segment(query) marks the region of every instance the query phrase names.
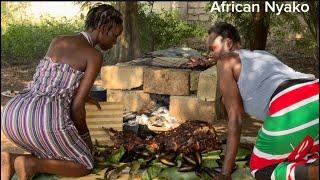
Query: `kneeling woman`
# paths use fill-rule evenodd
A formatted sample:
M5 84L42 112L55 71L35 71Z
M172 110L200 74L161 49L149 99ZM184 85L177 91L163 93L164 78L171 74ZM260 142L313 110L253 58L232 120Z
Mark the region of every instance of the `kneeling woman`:
M117 38L123 31L121 13L109 5L102 4L92 8L88 12L85 24L85 31L71 36L59 36L53 39L45 56L39 63L37 67L31 83L19 94L8 102L3 111L1 121L1 126L2 130L7 137L20 147L31 153L27 155L21 154L13 154L6 152L1 152L1 180L10 180L14 172L16 172L20 180L29 179L36 173L47 173L73 177L88 175L93 167L92 144L90 136L85 119L85 103L87 100L89 92L101 68L103 59L101 52L94 48L97 44L103 50L110 49L116 42Z

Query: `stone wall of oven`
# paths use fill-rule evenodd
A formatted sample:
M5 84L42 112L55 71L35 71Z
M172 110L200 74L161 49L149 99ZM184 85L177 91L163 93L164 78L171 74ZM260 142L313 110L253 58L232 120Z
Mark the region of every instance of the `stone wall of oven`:
M123 102L125 111L138 112L153 107L156 103L152 97L154 94L170 96L169 107L170 115L174 116L180 123L190 120L200 120L209 122L213 122L216 118L215 107L217 79L217 71L215 66L205 70L199 70L183 69L179 66L189 60L187 57L153 57L155 56L133 60L129 62L113 65L103 66L101 72L102 86L107 89L107 102Z

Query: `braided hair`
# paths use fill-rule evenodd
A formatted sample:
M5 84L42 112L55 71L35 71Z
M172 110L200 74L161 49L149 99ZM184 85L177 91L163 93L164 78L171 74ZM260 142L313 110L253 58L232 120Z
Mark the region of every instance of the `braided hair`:
M112 6L111 5L103 4L99 4L101 3L97 4L92 8L88 11L85 23L85 28L88 29L92 28L93 29L100 28L101 26L106 24L109 25L109 30L113 27L118 26L116 25L121 25L123 22L121 13Z

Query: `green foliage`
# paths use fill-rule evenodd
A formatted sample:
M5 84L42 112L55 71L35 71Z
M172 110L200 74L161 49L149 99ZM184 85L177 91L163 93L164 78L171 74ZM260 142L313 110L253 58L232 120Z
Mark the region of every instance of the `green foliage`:
M195 37L204 37L206 33L206 29L200 26L195 25L191 25L184 21L182 19L176 11L169 11L163 10L159 13L152 12L148 12L145 8L139 8L138 17L138 25L140 28L140 34L141 44L143 52L145 52L162 49L168 48L174 46L181 46L186 38Z
M197 174L193 171L189 172L179 172L177 167L170 167L172 168L167 168L161 171L160 175L159 173L159 178L162 179L170 180L171 179L188 180L200 180L200 177L196 175Z
M119 163L121 159L125 153L126 151L124 147L122 146L113 153L112 154L107 161L108 164L115 164Z
M319 22L319 2L317 1L310 1L308 2L307 2L310 8L310 10L306 13L301 13L301 15L303 19L307 25L307 26L315 41L317 41L318 40L317 35L317 31L319 31L319 26L317 26Z
M318 53L317 55L318 46L317 41L315 41L313 36L308 32L303 32L303 38L299 40L296 41L295 48L296 52L300 54L304 54L306 56L313 56L318 59L319 57Z
M160 173L164 168L158 165L154 164L155 165L152 165L145 171L144 172L142 175L141 179L144 180L151 180L158 176Z
M40 23L16 23L10 22L7 26L6 30L1 36L1 56L2 60L12 65L21 64L26 64L37 60L45 55L48 48L53 38L59 35L70 35L81 31L83 27L83 23L78 20L72 20L64 18L59 19L50 18L42 18Z
M273 43L276 44L278 49L288 49L287 43L290 41L295 41L295 44L293 48L294 51L300 54L303 54L307 56L312 56L316 53L317 49L317 39L314 33L316 28L316 22L308 22L308 19L312 19L316 18L314 14L310 13L307 15L303 13L283 13L277 16L273 12L271 15L270 32L269 36L273 39ZM290 33L294 37L294 34L300 34L302 38L300 39L296 39L293 37L290 37Z
M84 20L84 14L71 20L64 18L41 17L41 22L33 22L34 20L28 16L25 10L29 5L29 2L1 2L1 41L2 45L1 56L2 59L1 64L9 64L13 65L22 64L26 64L36 61L44 56L53 38L59 35L69 35L74 34L83 30ZM174 46L183 46L187 43L186 39L194 38L203 40L206 36L207 29L203 26L189 24L174 11L167 11L163 10L159 13L152 12L152 3L139 3L138 22L142 52L147 52L161 49L165 49ZM298 33L302 35L301 39L295 41L295 52L302 53L308 56L313 55L317 48L317 43L314 37L315 27L314 20L316 16L310 12L309 14L289 13L283 13L278 16L271 12L267 21L270 25L268 40L269 44L273 47L277 47L277 49L288 49L287 42L290 34ZM212 13L211 21L213 23L217 21L226 21L235 25L239 29L245 49L249 44L253 36L251 28L252 17L251 13ZM105 58L111 54L110 50L102 54ZM315 8L312 12L318 12L318 3L312 8ZM208 3L208 10L212 7Z
M217 22L222 21L227 22L234 25L238 30L241 37L243 47L245 48L249 48L250 41L253 40L254 37L252 25L253 19L252 13L232 12L233 13L227 12L222 12L220 13L212 13L210 20L213 22ZM208 12L211 8L212 2L209 2L207 6L206 5L206 9ZM250 1L240 1L236 3L246 4L251 3Z
M2 63L13 65L22 64L26 64L36 61L44 56L53 38L59 35L71 35L84 29L84 14L71 20L64 18L41 17L39 22L32 22L32 18L28 18L25 13L25 9L28 5L28 3L7 3L1 2L2 37L1 35L2 50L1 53ZM203 38L206 34L206 29L200 26L190 25L186 22L180 19L180 18L177 12L164 10L160 13L149 12L144 8L147 6L140 6L138 15L138 19L140 30L141 47L143 52L147 52L167 48L174 46L183 46L185 38L199 37ZM83 7L94 5L93 3L83 3ZM110 55L110 51L103 53L104 58ZM87 7L83 9L86 11Z
M297 52L302 53L308 56L312 56L317 49L317 39L315 35L316 31L317 18L319 10L319 2L315 1L309 2L310 10L308 13L293 13L283 12L279 15L276 15L276 13L269 12L265 22L267 24L269 24L269 28L268 41L272 40L271 41L270 45L274 47L276 46L276 49L288 49L288 43L290 40L289 36L293 34L297 33L301 34L303 38L301 40L297 40L294 48ZM252 26L253 18L252 13L242 12L236 12L232 13L228 12L223 12L219 13L212 13L211 18L210 18L212 22L223 21L228 22L232 24L238 28L242 41L244 48L249 48L250 41L253 40L254 36ZM257 3L257 1L240 1L236 3L246 4L253 3ZM207 10L211 9L212 2L208 2L207 6Z
M1 2L1 30L2 34L4 33L7 27L10 22L20 23L25 22L30 22L30 18L28 18L28 16L26 12L26 8L30 5L30 2L15 2L3 1L5 2Z
M213 168L218 167L218 165L216 161L216 160L220 158L219 155L220 153L221 155L221 151L219 150L217 151L213 151L206 153L202 155L203 160L202 161L204 167Z

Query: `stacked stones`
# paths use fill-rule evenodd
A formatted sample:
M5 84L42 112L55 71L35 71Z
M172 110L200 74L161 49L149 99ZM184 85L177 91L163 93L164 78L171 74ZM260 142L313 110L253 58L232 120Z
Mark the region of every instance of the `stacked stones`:
M210 12L208 12L207 13L206 8L210 2L206 1L200 1L196 2L187 2L187 9L186 16L188 21L191 22L197 23L200 22L208 22L210 17Z
M155 94L170 95L170 102L169 107L170 115L174 116L180 123L190 120L201 120L211 122L215 119L215 110L214 106L216 91L217 72L215 66L203 71L178 68L183 64L191 57L199 57L201 53L189 48L172 48L170 49L148 53L146 57L128 62L114 65L110 65L102 67L101 72L102 86L107 89L107 102L122 102L126 111L136 112L154 106L156 102L153 101L150 95Z
M181 15L183 19L192 24L201 23L207 23L209 20L211 13L207 11L206 7L212 7L209 5L211 5L209 1L165 1L161 2L159 1L155 1L153 8L155 12L161 12L162 9L171 10L176 10Z

